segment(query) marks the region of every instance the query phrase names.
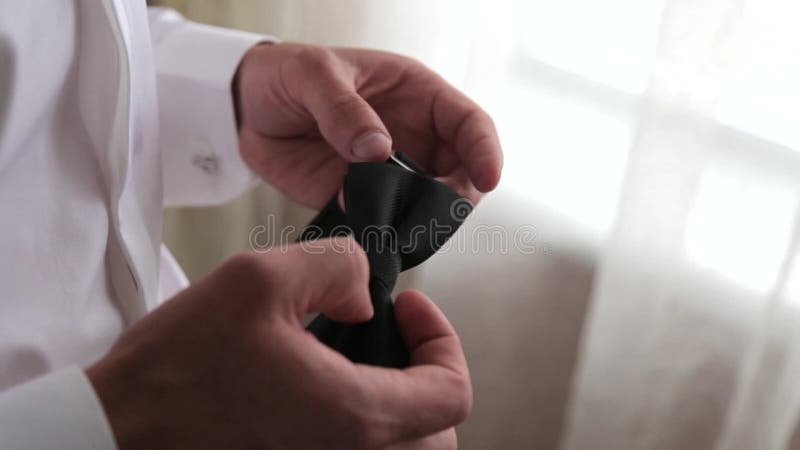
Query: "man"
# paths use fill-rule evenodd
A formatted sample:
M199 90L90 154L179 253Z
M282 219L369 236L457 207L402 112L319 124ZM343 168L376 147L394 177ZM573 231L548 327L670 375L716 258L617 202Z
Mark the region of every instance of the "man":
M307 253L294 246L287 253L239 254L190 287L161 242L162 205L203 205L226 201L246 190L257 176L297 201L318 208L337 192L348 161L384 161L394 146L412 155L443 181L474 201L497 185L503 160L494 127L484 111L413 59L380 52L277 43L267 37L193 24L167 9L150 10L140 0L4 1L0 2L0 248L0 447L4 450L57 449L359 449L435 449L456 447L453 426L465 418L471 406L471 388L463 353L454 330L430 300L415 290L401 293L396 300L397 322L412 353L412 367L402 371L352 364L302 330L300 316L320 311L339 321L358 322L371 317L364 252L332 251L350 243L335 238L319 244L330 251Z

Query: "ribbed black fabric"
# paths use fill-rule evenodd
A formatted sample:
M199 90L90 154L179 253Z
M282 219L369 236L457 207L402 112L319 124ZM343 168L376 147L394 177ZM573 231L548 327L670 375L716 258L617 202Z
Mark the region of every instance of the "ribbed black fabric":
M420 264L442 247L455 232L471 210L469 202L447 186L424 174L421 168L404 155L396 153L395 157L414 171L401 167L393 162L381 163L350 163L343 187L346 212L341 211L335 196L301 234L300 241L335 235L352 234L354 238L365 250L369 260L370 270L369 290L374 308L374 317L367 322L355 325L340 324L320 314L307 327L320 341L337 350L354 362L390 367L406 367L409 363L409 354L395 321L391 293L400 272Z

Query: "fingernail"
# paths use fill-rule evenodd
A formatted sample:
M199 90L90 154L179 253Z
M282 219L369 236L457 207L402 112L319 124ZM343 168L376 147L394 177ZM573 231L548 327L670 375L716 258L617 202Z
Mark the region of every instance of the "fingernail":
M355 140L352 145L352 152L355 157L366 160L374 160L387 157L391 152L391 141L389 137L383 133L378 131L371 131L362 135Z
M340 188L337 195L337 200L340 208L343 212L347 210L346 209L344 199L343 189Z

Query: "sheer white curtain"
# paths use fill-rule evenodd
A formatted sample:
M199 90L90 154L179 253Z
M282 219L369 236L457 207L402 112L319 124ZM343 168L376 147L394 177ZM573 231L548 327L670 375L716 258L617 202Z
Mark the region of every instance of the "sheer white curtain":
M800 333L798 243L800 236L800 121L800 36L796 25L800 15L797 2L731 0L721 1L672 0L664 3L650 84L641 99L634 140L613 232L600 265L583 342L581 364L572 394L571 411L563 447L569 448L789 449L800 413Z
M800 437L795 437L800 407L800 104L800 5L796 0L469 0L407 1L330 0L212 1L169 1L195 19L271 33L289 39L328 44L378 47L419 57L478 100L495 117L507 157L501 188L482 203L462 233L473 233L481 226L500 225L510 232L531 224L536 231L536 251L451 251L438 255L415 274L414 283L432 295L460 330L474 372L476 411L460 432L461 448L664 449L800 449ZM296 211L273 193L264 191L218 216L259 218L267 211ZM173 245L188 247L180 237L193 234L180 212L172 216ZM206 242L217 256L231 249L210 238ZM180 257L197 253L195 240ZM240 244L246 242L246 227L242 224Z

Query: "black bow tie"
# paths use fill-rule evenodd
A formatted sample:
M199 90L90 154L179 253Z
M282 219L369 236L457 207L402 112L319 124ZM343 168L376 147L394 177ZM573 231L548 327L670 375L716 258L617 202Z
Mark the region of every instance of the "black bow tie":
M442 247L458 228L472 209L469 202L447 186L424 174L423 170L406 156L397 153L386 163L350 163L343 187L346 213L341 210L335 197L301 233L301 241L337 235L351 234L364 249L368 257L370 269L369 290L375 314L369 321L354 325L340 324L320 314L306 328L322 342L341 353L354 362L390 367L405 367L409 365L409 354L395 321L391 292L400 273L421 263Z

